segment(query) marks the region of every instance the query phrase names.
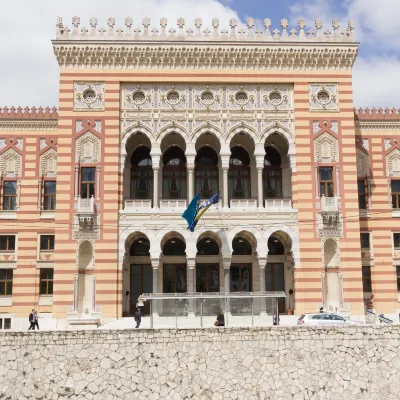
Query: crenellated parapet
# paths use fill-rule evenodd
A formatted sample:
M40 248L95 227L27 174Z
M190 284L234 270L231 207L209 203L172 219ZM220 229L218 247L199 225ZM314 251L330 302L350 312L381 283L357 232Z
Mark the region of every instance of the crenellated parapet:
M167 69L180 70L184 69L253 70L351 70L358 53L358 45L354 38L354 24L351 20L345 28L341 29L338 21L333 21L331 29L325 29L321 21L317 19L314 29L306 27L304 20L299 20L297 29L290 29L288 19L280 20L280 29L273 29L271 19L265 19L263 29L257 27L254 19L250 17L245 25L233 18L223 26L216 17L204 28L202 18L195 18L194 27L186 27L184 18L178 18L176 26L170 27L166 18L161 18L159 27L151 26L149 18L144 18L140 27L135 27L132 18L126 17L124 28L116 28L116 20L112 17L108 18L106 27L99 27L98 20L94 17L90 19L89 27L81 26L80 17L72 18L72 28L66 27L59 16L57 23L56 38L53 42L55 55L61 67L87 69L91 68L112 69Z
M58 113L55 107L51 108L47 107L46 108L38 107L40 108L32 107L33 108L26 107L24 108L20 107L14 108L16 107L7 108L9 107L0 108L0 119L5 120L23 120L27 119L32 120L58 120Z
M92 17L89 22L89 27L81 25L80 17L74 16L72 20L72 29L64 25L61 17L58 17L56 28L56 40L128 40L139 41L144 40L167 41L222 41L226 42L237 41L243 42L248 41L275 41L294 42L298 41L311 42L354 42L354 21L349 21L345 30L340 30L339 20L332 21L332 29L324 28L321 20L315 20L315 31L310 27L306 27L304 20L297 21L298 29L292 28L289 32L289 23L287 19L281 19L280 24L281 29L272 29L272 21L268 18L264 19L264 29L257 28L254 18L248 18L245 26L234 19L229 20L229 29L221 27L219 19L214 17L211 22L211 29L207 28L203 29L203 21L200 17L194 20L194 27L186 27L185 18L178 18L176 26L169 28L167 18L161 18L159 27L151 27L149 18L144 18L140 27L134 27L132 17L125 18L125 28L116 28L116 19L112 17L108 18L106 27L99 27L97 17Z
M58 125L58 113L57 108L53 107L53 108L48 107L44 108L28 107L23 108L21 107L4 107L0 109L0 130L10 130L14 131L23 130L55 130Z
M400 109L392 108L393 109L385 108L386 109L381 108L375 109L377 108L371 108L373 109L368 108L362 109L364 108L359 108L358 110L354 110L356 120L391 120L400 121Z

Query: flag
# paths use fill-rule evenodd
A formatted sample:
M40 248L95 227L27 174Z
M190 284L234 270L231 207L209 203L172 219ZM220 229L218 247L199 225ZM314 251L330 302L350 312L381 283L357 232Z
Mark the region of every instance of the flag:
M188 225L188 229L191 227L194 221L199 209L200 195L195 196L185 211L182 215L183 218L187 221Z
M220 194L218 191L216 194L207 201L201 206L199 207L197 212L194 218L193 222L189 227L190 231L193 232L198 222L203 215L213 204L217 204L219 202L219 198Z

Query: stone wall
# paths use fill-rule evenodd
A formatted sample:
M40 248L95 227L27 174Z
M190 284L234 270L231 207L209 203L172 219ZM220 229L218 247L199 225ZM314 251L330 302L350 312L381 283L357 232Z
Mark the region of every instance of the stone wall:
M238 329L170 330L73 331L53 332L0 332L0 399L117 399L166 399L170 400L197 399L201 400L244 399L249 400L272 399L399 399L400 365L400 326L373 327L369 325L343 328L328 328L285 327Z

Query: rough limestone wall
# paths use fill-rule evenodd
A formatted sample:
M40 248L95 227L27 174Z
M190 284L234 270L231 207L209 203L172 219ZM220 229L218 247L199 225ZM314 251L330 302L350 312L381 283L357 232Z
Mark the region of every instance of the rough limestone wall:
M183 330L150 330L34 332L9 332L0 334L0 399L141 399L197 399L201 400L244 399L248 400L271 399L400 399L400 326L384 327L360 326L359 327L337 328L277 327L272 328Z

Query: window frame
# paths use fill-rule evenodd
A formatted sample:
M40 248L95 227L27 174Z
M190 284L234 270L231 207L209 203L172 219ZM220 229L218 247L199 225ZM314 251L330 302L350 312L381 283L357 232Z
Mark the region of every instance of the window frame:
M400 294L400 266L396 266L396 270L397 284L397 290Z
M395 209L400 209L400 191L398 192L394 192L393 189L393 182L400 182L400 180L396 179L392 179L391 182L391 190L392 208Z
M367 179L358 179L357 181L358 197L358 201L359 209L365 210L368 209L368 202L369 198L368 189L368 183ZM360 192L359 187L359 182L363 182L364 186L364 192ZM362 207L362 197L364 197L363 202L364 207Z
M42 206L44 211L55 211L56 209L56 196L57 184L56 180L52 179L50 180L44 180L43 185L43 206ZM55 193L47 194L46 193L46 184L48 183L55 183ZM50 208L46 208L46 199L49 198L49 200ZM53 198L54 200L54 209L53 206Z
M400 250L400 232L393 232L392 234L393 246L394 250ZM395 237L399 238L398 239L398 246L396 246L396 242Z
M363 289L363 293L372 293L372 281L371 266L367 265L369 266L362 266L362 277ZM368 269L368 273L365 274L364 271L367 271ZM370 289L368 290L365 289Z
M1 270L5 271L5 278L3 279L0 278L0 283L4 283L4 292L0 292L0 297L11 296L12 296L13 276L13 269L6 268ZM9 286L10 284L11 286L10 293L7 293L7 289ZM11 276L10 278L8 275L9 273Z
M18 180L12 179L6 179L8 180L4 180L1 186L2 186L3 193L2 198L2 210L5 211L16 211L17 209L18 188ZM13 194L6 194L6 184L8 183L15 183L15 193ZM13 203L12 198L15 198L15 208L11 208ZM7 198L8 200L8 208L5 208L6 200Z
M361 249L364 250L370 250L371 248L371 236L370 232L360 232L360 241ZM368 247L364 247L363 244L364 243L363 236L364 235L367 235L368 239ZM364 236L365 237L367 236Z
M92 196L90 196L90 185L93 184L93 193L93 197L95 197L96 189L96 167L94 166L81 166L80 169L80 181L79 190L80 188L79 194L82 199L90 199ZM83 170L86 170L84 169L89 169L94 170L94 180L92 181L83 181L82 176L83 178ZM86 185L87 193L89 197L82 197L83 187L83 185Z
M54 269L52 268L41 268L40 271L39 290L40 296L53 296L54 290ZM45 282L46 288L45 293L42 292L42 283ZM49 273L51 272L52 276L50 279L47 274L45 278L44 275ZM51 291L49 288L51 284Z
M55 242L55 235L53 234L41 234L39 237L39 251L42 252L54 252ZM42 238L45 238L43 237L48 237L47 244L47 248L42 248ZM51 248L51 244L52 244L53 248ZM51 241L51 237L53 238Z
M196 263L196 291L199 291L199 284L200 276L201 269L204 269L205 275L205 286L206 286L205 290L200 291L203 293L213 293L210 289L210 279L212 271L211 270L216 268L217 274L218 288L217 292L221 291L220 290L221 285L220 280L220 268L218 263Z
M335 197L335 188L334 171L334 167L332 166L322 166L318 167L318 173L319 183L320 197L324 196L327 197ZM322 180L321 177L321 169L331 170L331 180ZM330 182L332 185L332 196L329 196L329 191L328 187ZM321 188L322 185L324 188L324 193L322 193Z
M16 248L16 244L17 240L16 239L16 235L0 235L0 237L6 237L6 249L2 250L0 248L0 252L3 253L11 253L15 252ZM13 237L14 239L14 244L13 248L10 248L10 237Z

